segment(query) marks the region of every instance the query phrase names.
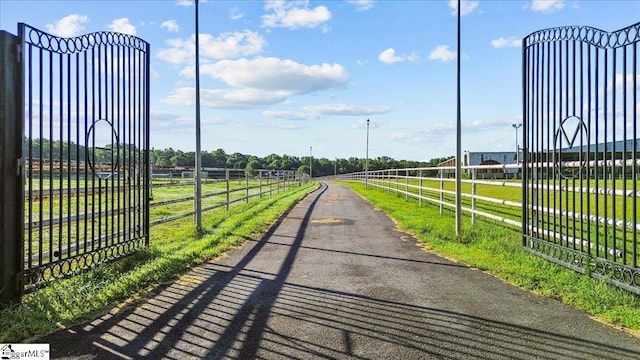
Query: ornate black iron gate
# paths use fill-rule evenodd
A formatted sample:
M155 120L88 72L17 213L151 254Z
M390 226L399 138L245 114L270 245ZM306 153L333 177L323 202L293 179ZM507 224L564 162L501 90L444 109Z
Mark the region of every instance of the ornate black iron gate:
M19 24L18 66L22 68L22 94L15 95L24 99L18 124L22 129L22 153L19 157L22 168L23 183L21 201L17 206L24 207L23 229L17 246L21 253L18 278L21 291L30 289L45 281L65 276L91 266L129 254L148 244L149 228L149 44L137 37L111 32L98 32L72 38L59 38L24 24Z
M626 28L610 33L589 27L565 27L548 29L532 33L523 40L523 111L524 125L523 208L523 246L538 255L576 270L610 282L636 293L640 293L640 242L638 238L640 227L640 189L637 182L640 165L640 81L638 47L640 40L640 22Z

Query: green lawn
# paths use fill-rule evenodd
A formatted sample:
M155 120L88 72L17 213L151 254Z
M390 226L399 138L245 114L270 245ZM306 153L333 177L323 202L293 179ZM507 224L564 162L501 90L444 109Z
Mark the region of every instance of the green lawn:
M134 297L143 296L159 283L175 278L189 269L242 243L246 237L254 237L263 232L286 211L316 187L316 183L308 183L302 186L274 192L272 197L254 198L248 203L241 202L234 204L228 213L224 208L204 213L203 220L203 232L199 234L195 231L192 217L152 227L149 248L118 261L98 267L74 277L54 282L49 286L24 296L21 303L0 310L0 343L19 342L33 336L50 332L61 326L68 326L93 317L98 312Z
M424 204L420 208L415 199L406 200L402 194L397 196L375 189L365 190L363 184L351 182L343 182L378 208L385 212L397 222L402 230L412 233L430 250L449 258L457 260L484 271L513 284L541 295L552 298L588 312L604 321L631 329L640 330L640 297L619 288L578 273L533 255L523 250L520 230L479 219L473 227L468 216L463 216L463 230L460 236L455 235L455 222L454 213L448 210L441 216L437 205Z

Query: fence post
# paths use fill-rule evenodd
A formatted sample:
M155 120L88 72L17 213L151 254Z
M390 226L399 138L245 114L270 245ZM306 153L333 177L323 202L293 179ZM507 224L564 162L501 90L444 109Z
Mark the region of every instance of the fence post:
M471 200L472 202L472 206L471 219L472 225L475 225L475 220L476 200L476 185L477 187L476 180L476 173L477 169L473 168L475 169L471 169L472 179L472 196Z
M229 169L226 169L226 211L229 211L230 199L230 174Z
M23 105L23 78L21 66L20 45L20 38L5 31L0 31L0 255L0 304L9 304L19 301L23 287L21 272L24 267L23 261L24 238L23 223L24 199L22 145L24 135L23 130L24 109Z
M249 172L245 170L245 175L246 193L245 191L246 197L246 203L250 202L249 201Z
M396 189L395 194L397 197L399 190L399 173L397 169L395 171L395 179Z
M409 170L405 170L405 200L408 201L409 195L408 196L409 191L408 188Z
M423 185L422 170L421 168L419 171L418 177L419 175L419 207L423 206L422 205L423 189L422 190Z
M259 174L259 197L262 198L262 172L260 169Z
M443 191L444 191L443 171L442 169L441 169L439 170L440 174L440 190L439 194L440 204L440 214L442 215L444 211L444 204L443 206L444 199L444 195Z

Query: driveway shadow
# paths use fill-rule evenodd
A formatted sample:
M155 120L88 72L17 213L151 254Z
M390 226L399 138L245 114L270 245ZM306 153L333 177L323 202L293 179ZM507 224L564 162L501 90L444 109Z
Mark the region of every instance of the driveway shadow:
M92 322L55 333L41 340L51 344L52 358L71 357L91 358L212 359L297 359L320 358L330 359L425 358L466 359L640 359L640 354L634 350L499 321L441 309L379 299L359 294L291 283L286 280L299 251L314 208L328 188L324 185L305 201L307 207L296 234L286 253L279 269L273 273L250 270L246 267L270 241L283 223L278 221L258 242L245 244L252 247L234 267L212 262L196 268L177 282L157 288L147 302L114 315L108 314Z

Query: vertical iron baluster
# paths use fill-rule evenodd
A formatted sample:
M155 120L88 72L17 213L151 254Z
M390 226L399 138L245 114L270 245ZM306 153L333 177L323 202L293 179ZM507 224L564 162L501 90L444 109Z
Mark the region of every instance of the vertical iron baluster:
M632 166L632 188L633 192L632 201L632 206L634 230L632 233L633 239L633 247L634 251L633 256L633 266L638 269L638 261L640 257L640 252L637 234L638 232L637 227L639 222L637 210L638 200L638 160L639 162L638 152L638 111L637 105L633 107L633 123L632 158L634 162ZM638 80L637 82L638 76L637 66L639 61L637 51L637 42L634 42L632 47L633 51L633 77L634 81L632 81L633 93L633 104L638 104Z
M555 210L561 206L557 203L561 197L561 192L558 185L560 168L559 170L558 166L560 162L559 155L555 145L555 138L553 140L552 162L547 166L552 166L553 188L546 191L552 191L553 201L553 208L554 212L553 216L553 233L556 234L561 233L560 225L561 227L561 220L560 215L556 214ZM557 132L558 102L559 97L558 84L559 71L558 70L558 63L560 59L559 49L560 43L554 40L553 47L553 87L552 85L553 93L552 112L553 116L547 121L551 121L552 133L554 137ZM550 159L546 159L547 163Z
M145 79L145 108L144 106L145 114L145 124L144 129L145 137L144 150L147 155L151 146L150 143L150 55L150 43L145 43L146 46L144 54L145 58L145 69L144 73ZM145 187L145 201L144 205L145 217L144 221L145 227L145 246L149 246L149 231L150 217L149 208L151 184L152 179L151 178L150 159L148 155L145 161L145 174L148 174L144 185Z
M577 92L576 83L576 41L572 39L571 44L571 55L572 64L571 68L572 90L572 110L571 115L574 116L576 115ZM574 215L572 221L572 229L571 233L574 240L573 241L572 247L575 251L577 249L575 241L577 240L576 233L576 195L575 191L576 185L576 179L574 171L572 169L571 173L572 187L571 194L572 204L571 208ZM573 148L576 145L574 144L569 145ZM567 108L567 116L569 116L569 112ZM580 126L580 133L582 132L582 128ZM567 236L569 233L568 228L567 230ZM579 151L582 151L581 147ZM569 207L567 204L567 210ZM582 118L579 119L582 121Z
M63 172L63 160L64 136L63 132L64 128L64 116L63 112L64 106L64 95L63 54L58 54L59 82L58 90L59 94L59 128L60 132L59 137L60 146L59 155L60 170L59 177L59 185L58 212L59 210L58 218L60 222L58 225L58 261L63 258L63 254L62 250L63 244L63 236L62 231L65 226L62 222L64 201L63 187L64 177L62 176ZM49 200L53 202L53 199Z
M71 201L72 197L71 184L71 102L72 98L71 77L71 54L67 53L66 55L67 63L67 70L66 68L67 79L66 83L67 89L67 135L66 144L61 144L63 148L66 146L66 155L67 194L65 198L67 203L67 209L66 214L68 221L66 226L67 234L67 257L72 256L71 251L72 240L71 237L72 234L71 229L72 225L71 218ZM61 169L66 169L63 165ZM65 175L63 170L61 175ZM72 270L70 266L69 270Z
M584 215L583 196L584 195L583 188L585 187L583 175L584 170L582 166L585 160L584 158L585 146L588 148L588 133L587 136L587 144L584 144L584 136L580 136L580 150L578 158L580 166L579 171L579 209L580 217L577 222L580 226L579 232L580 246L580 251L583 252L585 251L583 238L585 238L584 229L584 221L582 215ZM580 105L579 110L579 118L582 123L584 120L584 68L583 64L584 54L584 44L580 41L579 48L580 53L579 60L579 70L578 72L580 77L579 92ZM574 198L576 193L575 184L574 186ZM588 183L586 187L588 188ZM582 126L581 131L582 133Z
M599 114L600 106L600 97L598 93L600 73L599 74L600 63L599 56L600 52L598 48L594 48L595 56L595 84L594 88L595 106L594 112L595 120L595 137L594 137L596 145L594 162L595 168L595 212L596 216L595 225L596 246L595 244L596 257L601 257L600 242L601 237L600 234L600 223L597 218L600 212L599 202L600 194L599 196L600 182L600 170L599 161L600 155L598 147L599 147L599 128L600 118Z
M528 221L530 210L529 211L528 192L528 172L529 160L527 155L528 147L528 132L529 120L527 114L528 85L527 68L527 40L526 38L522 40L522 105L523 129L523 157L521 189L522 193L522 202L523 206L522 211L522 223L523 227L522 246L526 246L528 242L528 237L533 236L532 231L529 230Z
M125 132L127 140L126 145L127 143L127 176L128 180L127 189L128 194L127 215L129 222L129 227L127 230L127 241L131 240L132 223L135 219L132 210L132 200L131 196L132 190L132 180L134 181L131 164L131 149L129 136L131 133L132 112L134 111L132 100L132 93L133 91L132 86L133 76L131 53L131 47L128 50L128 55L127 59L128 63L129 78L128 85L128 108L129 110L127 120L127 129Z
M113 245L114 241L114 225L116 221L114 217L114 201L115 197L114 186L115 182L113 177L116 170L116 158L114 158L114 150L117 153L119 146L115 138L114 140L115 108L114 110L115 103L114 98L115 94L114 87L115 76L114 67L114 47L113 44L109 47L111 51L110 56L110 80L111 78L110 95L111 115L109 118L111 126L110 136L111 134L111 168L109 180L106 185L111 185L111 193L110 197L107 197L107 205L110 201L110 207L111 211L109 213L109 208L106 209L106 218L110 220L110 227L109 234L111 234L108 243ZM115 149L113 148L115 144Z
M592 130L592 118L591 114L592 98L591 94L592 84L592 75L591 71L592 67L591 62L591 48L587 47L587 52L587 121L588 141L586 161L587 161L587 175L586 184L589 189L591 186L591 162L592 158L591 154ZM587 239L588 245L587 252L590 256L592 254L591 221L591 216L587 216ZM587 193L587 203L586 207L591 215L591 193L590 189ZM595 143L597 147L597 139ZM597 173L596 175L596 182L597 180Z
M91 248L92 252L95 251L96 244L95 241L95 221L94 217L96 204L95 199L96 192L95 189L95 170L96 165L95 152L96 154L95 146L95 132L92 132L91 145L90 147L87 138L87 152L90 148L90 155L89 159L93 165L95 169L90 169L92 173L91 174L91 213L87 215L91 222ZM96 51L95 47L92 47L91 62L92 60L91 73L91 85L92 89L91 93L92 103L92 118L90 119L91 123L87 128L87 137L89 134L89 130L96 121L96 66L95 61L96 57L95 55ZM98 70L100 66L98 56ZM98 79L98 90L100 86L99 83L99 76ZM99 95L98 97L98 103L100 102ZM101 116L98 112L98 118ZM99 47L98 52L99 54ZM99 112L99 105L98 110Z
M54 239L53 218L54 214L53 209L53 190L54 186L53 181L53 121L54 112L53 105L53 89L54 77L53 73L54 69L53 58L53 53L49 51L49 59L48 66L49 70L48 75L49 107L48 112L49 112L48 123L49 130L48 149L48 159L49 163L48 168L49 183L48 187L49 201L49 230L48 234L49 246L49 253L48 262L51 263L54 257L53 248L54 250Z
M28 167L27 169L28 177L28 197L27 201L28 205L28 267L29 269L33 268L33 206L34 200L33 177L33 167L34 163L33 152L33 74L33 45L29 43L27 47L28 63L26 71L28 79L28 94L27 98L28 104L28 152L26 155Z
M76 87L76 115L75 119L76 125L76 143L75 166L75 184L76 200L75 215L77 219L75 223L76 255L81 254L80 241L80 222L79 218L80 214L80 200L82 197L80 193L80 115L80 55L78 51L75 57L76 61L75 65ZM71 153L71 146L68 151Z
M546 66L544 69L544 73L546 76L546 81L543 81L542 87L546 90L546 97L543 97L544 101L542 101L546 106L546 117L543 106L543 115L546 119L546 123L543 121L544 128L542 131L546 130L546 146L543 146L542 150L544 161L548 164L551 157L552 150L552 140L553 136L549 122L551 118L551 110L550 103L551 91L550 87L551 81L551 71L548 70L551 68L551 49L550 44L548 41L544 52L547 54L546 59ZM543 194L543 198L547 197L543 207L547 208L545 228L548 229L555 223L555 217L550 210L551 208L551 195L553 191L551 185L551 178L553 175L553 166L546 166L544 169L544 179L542 180L542 184L546 184L546 188ZM549 234L546 235L546 240L549 241Z
M615 163L616 161L616 120L617 78L616 74L617 62L617 49L613 48L612 53L612 113L611 117L612 131L611 165L612 175L611 181L612 185L612 194L611 198L612 206L612 226L611 224L612 232L612 247L613 251L612 256L613 262L617 261L617 241L616 209L616 195L617 168Z
M625 265L628 263L627 258L627 166L626 168L627 154L627 98L626 94L627 88L627 51L626 46L622 48L623 53L622 66L622 71L623 77L622 81L623 111L623 132L622 167L622 177L621 175L623 192L622 203L622 208L623 224L621 228L622 232L622 255L622 261Z
M537 221L535 226L539 229L544 228L544 191L540 191L544 183L542 176L544 168L540 166L543 162L541 156L543 153L542 145L544 142L543 134L544 124L542 104L543 104L542 98L543 98L542 92L543 72L542 65L544 64L541 58L544 47L541 43L534 46L535 65L534 74L534 105L532 110L535 115L534 120L537 128L534 132L536 137L535 142L535 149L538 167L537 165L535 174L536 198L536 219Z
M83 228L84 252L87 253L88 242L88 217L89 213L88 206L89 201L88 180L88 162L89 158L88 147L88 142L86 136L88 130L89 114L89 98L88 93L89 85L88 78L89 80L88 61L88 53L86 50L83 54L83 63L84 97L84 128L83 128L85 135L81 137L84 143L83 160L83 172L84 198L83 196L84 204L84 218L83 222L84 224ZM80 131L78 134L78 139L80 139Z
M569 42L567 39L564 43L565 51L564 57L565 62L564 73L564 94L561 93L561 104L559 122L560 127L565 131L561 122L569 116L569 97L570 99L569 76L570 72L569 67L569 60L570 56L569 49ZM569 211L569 178L564 175L564 186L563 190L564 194L564 203L561 201L560 213L567 212ZM570 229L569 225L570 219L568 215L560 215L564 217L564 229L561 230L561 237L564 235L565 240L563 246L565 247L569 247L569 235ZM565 161L566 155L564 155L562 146L560 149L560 161L561 163ZM564 107L562 107L562 98L565 102Z
M43 89L44 83L43 64L44 58L43 53L43 49L39 47L39 69L38 73L39 81L39 85L38 89L39 95L39 142L38 140L39 150L38 166L39 184L38 198L39 204L38 231L39 241L39 249L38 254L39 260L38 265L43 265L43 253L44 247L43 228L42 223L44 216L43 203L42 198L44 193L43 186L44 188L43 173L44 169L43 164L44 161L43 157L44 141L43 135L44 129L44 118L43 114L44 108L43 104L44 102L44 96Z
M609 93L608 82L609 69L608 65L609 55L608 49L604 48L604 53L604 100L604 130L603 151L602 155L603 161L604 178L603 185L604 190L607 191L609 187L608 185L609 167L607 163L608 155L607 147L608 137L608 91ZM606 219L604 222L604 243L605 259L608 259L609 251L608 253L609 243L609 227ZM604 195L604 218L608 219L608 195Z
M140 175L141 163L140 153L141 149L141 134L139 130L141 121L141 80L139 76L137 76L137 90L136 94L137 96L136 103L137 117L134 123L134 135L135 133L137 138L135 141L135 160L134 168L136 171L136 214L137 218L136 227L136 238L139 239L142 225L141 208L142 201L141 180L141 173ZM141 74L141 56L138 50L134 50L136 57L137 74Z
M120 140L120 125L121 111L120 113L121 99L121 66L122 64L120 51L122 46L120 43L117 48L116 55L117 62L116 71L117 84L116 85L117 90L116 95L116 118L111 120L118 135L118 139ZM115 179L117 195L114 194L117 206L114 210L117 217L117 226L116 224L117 231L114 235L116 236L115 243L121 243L121 232L122 228L121 217L121 194L122 190L121 185L121 173L120 169L121 165L119 161L115 170L116 177ZM120 159L120 152L123 144L118 141L117 152L117 159Z

